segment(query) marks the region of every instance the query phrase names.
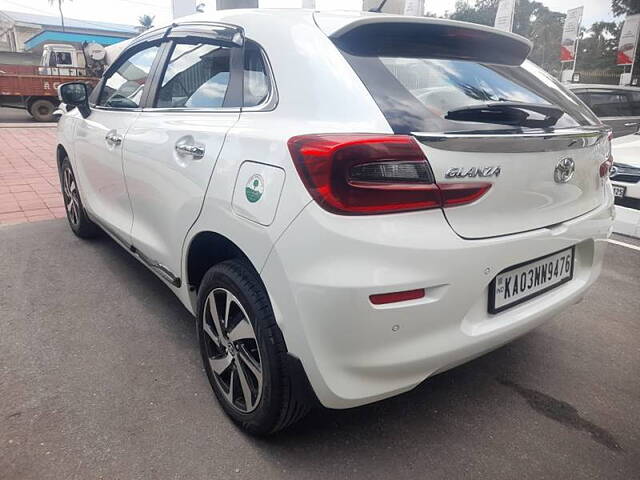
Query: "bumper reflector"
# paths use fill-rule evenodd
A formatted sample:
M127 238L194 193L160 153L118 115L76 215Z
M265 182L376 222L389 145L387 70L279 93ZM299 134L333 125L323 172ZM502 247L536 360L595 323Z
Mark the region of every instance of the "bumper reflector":
M372 304L376 305L380 305L405 301L419 299L425 297L425 289L416 289L414 290L372 295L371 294L369 298Z

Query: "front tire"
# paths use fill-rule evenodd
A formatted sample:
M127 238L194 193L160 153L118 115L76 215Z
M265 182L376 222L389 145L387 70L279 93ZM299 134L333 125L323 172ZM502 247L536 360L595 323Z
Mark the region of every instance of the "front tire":
M256 272L246 262L239 260L228 260L212 267L204 276L198 292L198 336L205 370L215 394L226 414L243 429L251 434L264 435L277 432L303 417L309 410L308 405L294 393L298 388L288 365L287 352L282 334L276 323L267 293Z
M65 157L62 161L60 168L60 178L63 197L67 217L70 227L75 235L81 238L86 239L95 237L99 232L98 226L90 220L83 206L80 196L76 179L68 157Z

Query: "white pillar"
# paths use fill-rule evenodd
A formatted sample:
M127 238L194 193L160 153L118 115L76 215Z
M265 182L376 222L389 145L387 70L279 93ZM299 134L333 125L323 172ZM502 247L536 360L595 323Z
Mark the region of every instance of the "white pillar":
M172 11L173 19L175 19L186 16L196 13L196 0L172 0Z

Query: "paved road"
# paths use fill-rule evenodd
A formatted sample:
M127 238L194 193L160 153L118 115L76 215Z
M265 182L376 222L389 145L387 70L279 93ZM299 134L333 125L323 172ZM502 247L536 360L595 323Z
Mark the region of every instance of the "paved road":
M87 243L74 238L62 219L0 228L0 477L4 479L251 479L430 478L632 479L640 475L640 252L611 244L604 273L587 300L530 334L480 359L429 380L409 394L351 411L316 411L290 431L266 441L244 436L226 419L214 399L200 366L192 319L159 280L107 238Z
M26 110L2 107L0 107L0 123L36 123Z
M43 125L43 123L37 121L24 109L10 108L4 107L0 107L0 127L4 124L8 123L13 124L19 123L22 124ZM56 122L50 122L49 125L55 125Z

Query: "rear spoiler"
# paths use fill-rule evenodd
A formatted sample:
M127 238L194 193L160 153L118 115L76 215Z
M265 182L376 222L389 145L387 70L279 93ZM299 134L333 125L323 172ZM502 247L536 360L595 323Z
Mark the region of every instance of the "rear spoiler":
M521 64L531 51L532 43L523 37L512 33L501 31L491 27L463 22L423 17L414 17L378 14L338 18L317 11L315 18L318 25L340 49L352 55L365 56L383 56L424 58L474 61L484 63L516 66Z
M565 151L590 147L609 138L612 129L605 125L575 127L524 132L518 133L489 133L481 131L473 133L439 133L415 132L411 133L420 143L439 150L490 153L524 153Z

